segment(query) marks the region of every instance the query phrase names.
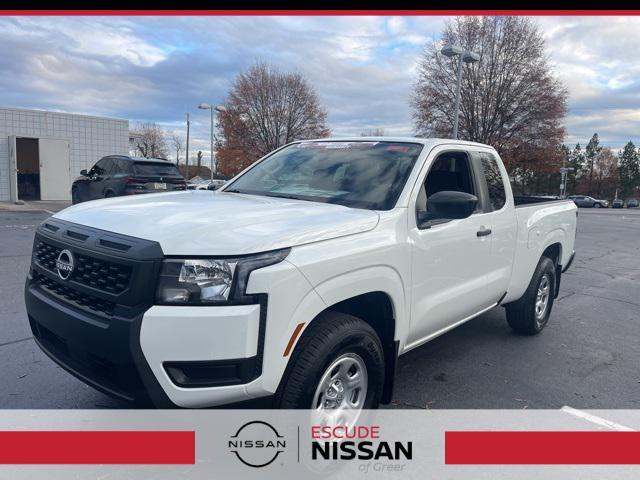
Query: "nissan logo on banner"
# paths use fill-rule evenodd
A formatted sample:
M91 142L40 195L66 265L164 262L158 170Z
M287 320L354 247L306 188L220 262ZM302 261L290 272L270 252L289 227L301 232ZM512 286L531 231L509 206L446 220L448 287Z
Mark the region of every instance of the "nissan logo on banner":
M75 263L73 254L67 249L63 249L59 254L55 262L56 270L59 277L63 280L68 280L72 273L74 269L74 263Z

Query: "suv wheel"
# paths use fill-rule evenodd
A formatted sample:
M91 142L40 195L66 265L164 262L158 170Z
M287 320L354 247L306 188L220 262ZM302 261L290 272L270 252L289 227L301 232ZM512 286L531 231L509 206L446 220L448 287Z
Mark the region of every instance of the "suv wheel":
M518 333L526 335L532 335L540 333L548 322L554 299L556 281L555 266L553 261L547 257L541 257L528 287L524 294L520 299L505 306L507 321L511 328Z
M312 409L325 418L329 418L332 423L343 424L355 421L363 409L373 409L378 407L384 382L384 355L380 340L373 328L360 319L350 315L330 311L322 314L310 325L301 338L293 354L274 400L274 407L288 409Z

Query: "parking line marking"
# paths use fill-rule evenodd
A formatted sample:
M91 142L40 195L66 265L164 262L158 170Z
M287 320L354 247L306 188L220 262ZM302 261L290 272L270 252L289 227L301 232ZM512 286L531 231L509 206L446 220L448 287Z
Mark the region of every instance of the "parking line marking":
M605 419L588 413L568 406L563 406L560 410L568 414L587 421L594 424L607 428L611 430L620 431L635 431L634 429Z

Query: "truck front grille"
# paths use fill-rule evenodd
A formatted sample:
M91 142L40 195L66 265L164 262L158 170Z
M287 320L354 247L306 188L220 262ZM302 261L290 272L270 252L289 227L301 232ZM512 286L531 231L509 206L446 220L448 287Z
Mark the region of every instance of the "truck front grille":
M36 283L49 294L65 300L66 302L78 307L92 311L102 313L103 315L112 316L116 303L104 300L91 295L79 292L69 285L53 280L40 273L33 272L33 281Z
M119 294L125 291L129 284L132 270L130 266L115 263L80 254L75 254L75 267L71 277L74 281L110 294ZM35 249L35 260L40 266L53 273L57 274L55 264L56 260L62 249L58 247L38 239Z

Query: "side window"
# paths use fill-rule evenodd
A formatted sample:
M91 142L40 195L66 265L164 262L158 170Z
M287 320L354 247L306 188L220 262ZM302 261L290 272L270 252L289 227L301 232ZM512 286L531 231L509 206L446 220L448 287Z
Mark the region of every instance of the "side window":
M114 166L114 160L111 158L106 158L105 161L104 167L103 167L105 171L104 175L111 175L113 174Z
M127 166L125 161L121 159L113 159L113 167L110 174L115 175L122 176L127 173Z
M108 164L108 158L104 158L100 159L92 168L90 172L93 175L105 175L107 170Z
M453 151L451 152L445 152L439 155L432 164L419 193L416 206L418 211L424 211L426 207L429 197L438 192L445 191L456 191L468 193L477 196L472 174L470 162L466 153Z
M489 195L489 199L491 206L494 211L499 210L506 204L506 194L501 174L498 163L494 155L482 152L480 156L486 180Z
M425 190L427 198L436 193L442 191L458 191L471 194L475 194L475 190L469 160L466 154L462 152L446 152L437 157L430 169L425 181Z

